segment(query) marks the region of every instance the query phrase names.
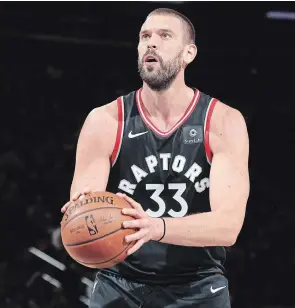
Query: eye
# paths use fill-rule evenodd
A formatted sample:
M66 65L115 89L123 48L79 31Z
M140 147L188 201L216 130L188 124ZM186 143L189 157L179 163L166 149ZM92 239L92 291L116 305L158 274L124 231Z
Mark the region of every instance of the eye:
M171 37L171 35L167 33L162 33L161 36L162 38L166 39Z
M145 34L142 34L141 38L143 39L147 39L151 36L147 33L143 33Z

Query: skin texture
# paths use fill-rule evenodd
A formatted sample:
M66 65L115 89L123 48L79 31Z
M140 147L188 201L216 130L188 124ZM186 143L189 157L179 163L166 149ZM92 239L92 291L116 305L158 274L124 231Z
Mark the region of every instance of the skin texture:
M211 165L210 180L210 198L211 212L192 215L181 218L165 218L166 226L166 233L162 242L178 245L189 246L230 246L235 243L244 222L245 211L250 189L248 169L249 142L246 125L243 117L240 112L218 101L213 111L210 124L209 141L210 148L213 156ZM154 125L162 131L167 131L180 119L193 97L193 90L185 85L185 68L193 61L197 54L197 47L193 44L189 44L185 39L185 27L179 19L170 15L150 15L142 26L139 34L138 55L139 72L143 80L142 98L145 109ZM110 170L110 159L115 142L118 123L116 101L107 105L95 109L88 115L82 128L77 147L75 171L71 188L70 201L63 206L62 213L75 200L84 198L84 194L91 191L105 191ZM123 214L133 216L134 220L126 221L122 224L126 228L140 229L135 233L126 237L126 241L136 241L135 245L127 253L132 254L145 243L151 240L158 240L163 236L164 226L162 219L149 217L140 204L126 195L118 193L119 196L125 199L131 204L132 208L122 210ZM144 59L148 54L157 58L158 62L152 64L146 63Z

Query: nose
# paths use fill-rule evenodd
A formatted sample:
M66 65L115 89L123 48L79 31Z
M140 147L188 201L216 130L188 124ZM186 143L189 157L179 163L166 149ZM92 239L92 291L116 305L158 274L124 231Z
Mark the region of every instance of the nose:
M158 48L158 44L156 35L153 34L150 38L148 42L148 47L149 49L153 49L154 50Z
M148 44L148 48L151 49L157 49L157 48L156 44Z

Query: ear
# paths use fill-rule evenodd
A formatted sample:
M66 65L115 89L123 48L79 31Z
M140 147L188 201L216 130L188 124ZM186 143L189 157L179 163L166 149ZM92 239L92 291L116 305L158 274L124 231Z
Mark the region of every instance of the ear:
M195 58L197 54L197 48L195 44L190 44L185 46L184 55L183 59L185 67L192 62Z

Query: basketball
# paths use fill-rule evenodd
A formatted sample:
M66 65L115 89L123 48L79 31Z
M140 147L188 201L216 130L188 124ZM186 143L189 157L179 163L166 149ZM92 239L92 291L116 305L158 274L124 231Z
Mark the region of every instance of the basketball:
M63 245L68 254L77 262L87 267L94 268L108 268L123 261L127 256L127 251L135 244L132 242L127 244L124 237L135 232L133 229L124 229L121 222L134 219L121 213L122 208L131 208L128 202L113 193L107 192L95 192L86 195L82 201L78 200L70 206L64 214L61 224L61 236Z

